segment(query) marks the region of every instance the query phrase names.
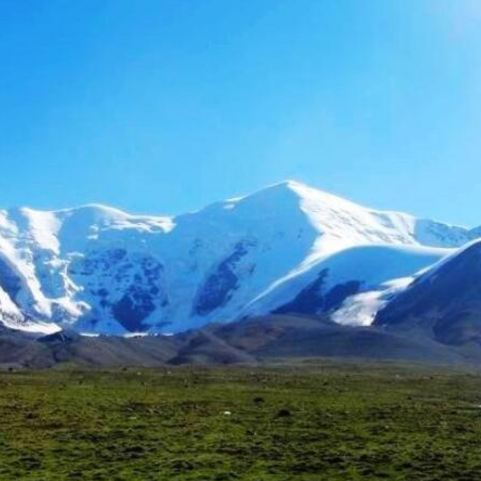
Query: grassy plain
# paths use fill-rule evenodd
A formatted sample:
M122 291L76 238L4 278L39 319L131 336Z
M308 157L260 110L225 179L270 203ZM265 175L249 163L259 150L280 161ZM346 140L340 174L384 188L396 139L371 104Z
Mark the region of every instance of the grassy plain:
M288 367L195 368L133 369L110 371L91 371L72 368L37 371L4 372L0 374L0 480L106 480L144 481L165 480L231 481L238 480L259 481L442 480L479 481L481 477L481 377L475 373L412 365L307 362Z

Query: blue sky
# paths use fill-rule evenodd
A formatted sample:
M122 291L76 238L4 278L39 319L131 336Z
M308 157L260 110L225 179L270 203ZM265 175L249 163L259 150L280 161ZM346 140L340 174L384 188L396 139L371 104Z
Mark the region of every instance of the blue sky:
M481 11L479 0L241 0L3 0L0 6L0 206L28 205L40 208L57 208L93 202L112 204L134 212L169 214L195 209L209 202L245 193L287 178L293 178L374 207L406 211L455 223L481 225Z

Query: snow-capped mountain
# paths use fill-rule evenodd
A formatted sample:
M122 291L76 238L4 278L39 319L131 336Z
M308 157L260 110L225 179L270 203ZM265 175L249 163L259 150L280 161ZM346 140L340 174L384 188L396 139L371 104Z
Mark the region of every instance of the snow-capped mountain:
M251 195L214 204L196 212L174 217L134 216L106 206L89 205L75 209L41 212L26 208L0 211L0 318L7 327L51 333L66 326L87 333L122 334L129 332L179 332L214 321L225 322L271 312L330 313L339 323L370 324L377 311L417 273L429 267L457 248L479 236L479 231L416 218L407 214L373 210L293 181L289 181L269 187Z

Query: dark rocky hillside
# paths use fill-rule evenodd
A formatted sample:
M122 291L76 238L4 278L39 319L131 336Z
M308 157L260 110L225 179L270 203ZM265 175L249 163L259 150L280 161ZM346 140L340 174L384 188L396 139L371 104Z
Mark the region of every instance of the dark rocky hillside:
M182 365L218 365L270 363L280 361L289 363L299 359L330 358L388 360L407 360L432 363L469 364L481 362L481 350L466 346L449 346L424 336L401 334L387 330L375 328L341 326L328 320L298 316L276 315L224 325L211 325L201 329L173 336L148 336L128 338L111 336L85 337L73 332L62 332L40 338L35 338L21 333L4 330L0 335L0 364L7 366L46 368L61 364L73 364L96 367Z
M438 268L418 278L409 288L399 295L378 313L374 325L390 331L416 332L429 337L440 343L455 346L461 346L469 344L481 345L481 243L478 242L467 247L459 253L448 259Z

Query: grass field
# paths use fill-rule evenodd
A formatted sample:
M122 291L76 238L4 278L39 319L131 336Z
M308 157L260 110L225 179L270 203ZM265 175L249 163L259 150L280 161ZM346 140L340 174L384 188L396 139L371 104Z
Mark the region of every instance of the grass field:
M258 368L125 370L104 372L66 369L34 372L25 371L0 374L0 480L211 480L290 481L407 480L450 480L479 481L481 477L481 377L472 373L403 365L336 364L325 362L294 367Z

